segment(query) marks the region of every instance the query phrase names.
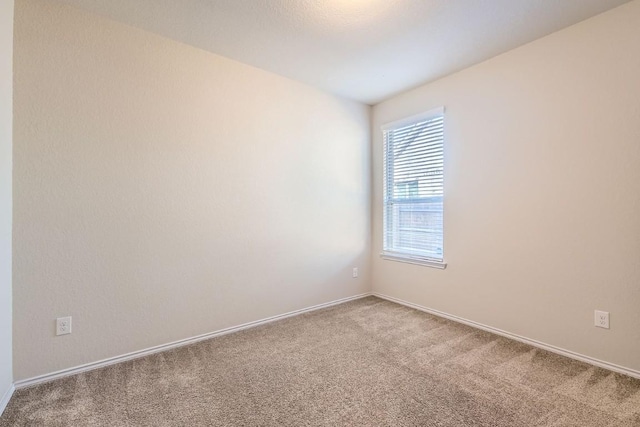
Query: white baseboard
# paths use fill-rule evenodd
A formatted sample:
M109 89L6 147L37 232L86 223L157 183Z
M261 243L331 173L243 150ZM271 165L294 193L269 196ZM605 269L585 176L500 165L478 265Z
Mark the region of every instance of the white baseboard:
M370 292L361 294L332 301L297 310L251 322L184 339L137 351L66 369L14 382L15 389L20 389L52 381L61 378L96 369L142 357L205 340L243 330L290 317L344 303L354 300L370 296Z
M640 379L640 371L600 360L571 351L518 335L473 321L416 304L397 298L375 292L371 294L377 297L444 318L505 337L542 349L573 359L616 372Z
M8 404L15 390L15 388L13 384L11 384L9 388L0 399L0 416L2 415Z

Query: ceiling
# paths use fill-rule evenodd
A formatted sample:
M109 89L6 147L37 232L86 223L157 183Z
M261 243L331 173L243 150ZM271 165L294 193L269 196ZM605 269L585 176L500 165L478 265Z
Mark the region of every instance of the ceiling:
M111 18L220 55L312 85L335 94L369 104L374 104L398 93L477 63L624 3L629 0L177 0L60 0Z

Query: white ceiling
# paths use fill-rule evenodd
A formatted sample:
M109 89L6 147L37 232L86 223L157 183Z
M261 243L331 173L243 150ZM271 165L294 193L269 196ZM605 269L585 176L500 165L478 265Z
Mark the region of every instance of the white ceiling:
M87 9L125 23L309 84L333 93L369 104L373 104L400 92L469 66L622 4L629 0L61 0L67 3Z

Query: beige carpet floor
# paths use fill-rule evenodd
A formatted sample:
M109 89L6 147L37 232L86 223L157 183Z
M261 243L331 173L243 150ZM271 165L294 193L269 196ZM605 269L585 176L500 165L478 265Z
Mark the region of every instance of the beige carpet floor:
M354 301L177 349L17 391L0 420L0 426L452 426L534 426L623 427L640 426L640 381L373 297Z

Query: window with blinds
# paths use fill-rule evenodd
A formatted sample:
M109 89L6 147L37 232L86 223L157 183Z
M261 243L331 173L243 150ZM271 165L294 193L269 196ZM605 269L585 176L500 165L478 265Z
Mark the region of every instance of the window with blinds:
M444 158L444 109L440 108L432 111L382 126L384 141L384 193L383 256L413 262L443 266L443 198L444 182L443 178Z

